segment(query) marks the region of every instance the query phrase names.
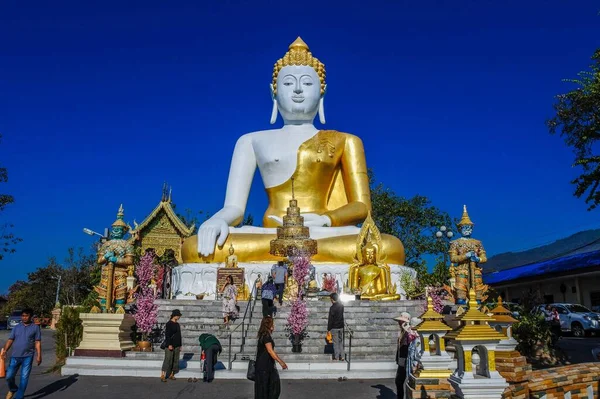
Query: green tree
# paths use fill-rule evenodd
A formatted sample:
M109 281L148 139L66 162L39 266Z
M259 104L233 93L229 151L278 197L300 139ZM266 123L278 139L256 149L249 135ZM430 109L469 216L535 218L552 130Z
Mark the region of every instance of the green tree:
M78 305L85 301L90 294L94 285L98 283L95 280L97 275L96 271L97 267L94 255L86 254L81 248L77 250L70 248L63 266L58 263L54 256L49 259L47 265L29 273L26 281L18 281L9 288L8 302L6 307L7 311L29 307L33 309L39 316L50 316L51 312L55 305L58 278L61 277L61 288L59 294L59 303L69 305Z
M582 174L570 182L576 186L574 194L578 199L585 195L585 203L589 205L588 210L592 210L600 204L600 156L598 152L598 141L600 137L600 49L598 49L591 58L595 63L590 66L591 70L579 72L577 79L569 79L564 81L576 84L576 88L564 94L557 95L554 107L556 113L554 117L546 122L551 134L560 133L568 147L572 148L575 155L575 160L573 166L581 166Z
M248 225L248 226L252 226L253 224L253 218L252 214L247 214L239 225L238 225L235 227L240 227Z
M15 245L22 241L22 239L17 237L10 231L15 225L8 223L0 224L0 260L3 259L5 254L15 252ZM14 196L7 194L0 194L0 211L3 211L7 205L14 203ZM0 167L0 183L6 183L8 180L8 173L6 167ZM0 141L2 137L0 134Z
M447 244L437 239L435 235L441 225L452 226L452 220L447 213L432 205L430 200L426 196L419 195L409 198L398 196L394 191L375 180L373 172L369 169L369 177L371 189L372 213L373 218L382 233L390 234L399 238L404 243L406 258L406 265L414 268L417 272L420 281L428 284L432 282L427 269L427 265L424 257L429 255L440 256L447 250ZM447 265L445 267L442 256L434 269L434 274L438 280L447 274Z

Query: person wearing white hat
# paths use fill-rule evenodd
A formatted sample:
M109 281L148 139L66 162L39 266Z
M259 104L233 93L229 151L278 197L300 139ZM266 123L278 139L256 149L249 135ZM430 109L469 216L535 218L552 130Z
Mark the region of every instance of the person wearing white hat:
M399 323L400 331L396 354L396 362L398 367L395 379L398 399L405 399L405 394L404 387L407 375L407 360L409 356L409 345L419 336L410 328L420 324L417 322L419 318L411 318L411 315L407 312L402 312L400 316L393 319Z

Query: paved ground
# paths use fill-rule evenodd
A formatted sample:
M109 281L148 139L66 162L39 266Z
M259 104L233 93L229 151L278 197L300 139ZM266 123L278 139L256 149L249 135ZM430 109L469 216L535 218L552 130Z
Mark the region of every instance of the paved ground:
M42 343L43 353L43 362L40 367L34 366L27 391L27 399L47 398L128 399L135 397L142 397L168 399L182 399L199 397L237 399L253 398L253 383L246 380L216 380L210 384L199 382L195 383L184 380L171 381L162 383L159 378L131 378L79 376L63 377L55 373L43 373L54 364L54 340L52 331L44 330ZM324 398L328 397L396 399L394 380L358 380L341 382L333 381L293 381L282 381L282 399ZM0 399L6 395L7 389L5 382L0 379ZM8 331L0 331L0 342L3 346L8 336Z
M569 360L573 363L581 363L597 361L599 360L592 357L592 349L600 347L600 337L588 337L584 338L566 337L562 337L558 342L558 346L569 356Z
M182 399L198 397L240 399L253 398L253 384L249 381L215 380L211 385L200 382L190 383L185 380L170 381L162 384L159 379L75 376L63 377L54 373L43 373L54 363L54 347L53 332L44 329L43 336L43 364L39 367L34 366L28 390L27 399L51 398L120 399L120 398L143 397L171 399ZM293 399L338 397L351 398L396 399L394 380L350 380L345 382L305 380L287 380L282 382L282 399ZM559 344L576 363L593 361L591 350L600 345L600 338L577 338L567 337L561 339ZM6 394L7 390L5 382L0 380L0 398ZM0 330L0 344L5 342L8 332Z

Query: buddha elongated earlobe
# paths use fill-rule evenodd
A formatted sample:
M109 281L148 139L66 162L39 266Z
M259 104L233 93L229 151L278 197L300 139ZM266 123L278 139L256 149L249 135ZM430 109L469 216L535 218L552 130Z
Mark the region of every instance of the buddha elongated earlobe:
M322 96L319 102L319 106L318 110L319 118L321 124L325 124L326 122L324 108L324 99Z
M273 99L273 105L271 117L270 122L270 124L275 124L277 117L278 112L277 101L276 99Z

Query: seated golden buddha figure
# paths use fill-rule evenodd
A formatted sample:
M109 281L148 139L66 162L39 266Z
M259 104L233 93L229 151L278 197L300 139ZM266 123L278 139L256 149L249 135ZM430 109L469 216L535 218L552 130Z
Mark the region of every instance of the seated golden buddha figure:
M275 227L281 225L290 199L292 177L294 180L295 197L303 211L304 225L310 227L310 237L317 240L318 252L312 259L318 262L351 263L355 254L355 244L359 229L356 225L364 220L371 209L371 203L366 161L362 141L353 135L332 130L318 130L312 123L318 113L321 123L325 123L323 99L326 91L325 66L311 54L307 45L299 38L291 44L287 53L275 64L271 89L273 104L271 123L275 123L279 111L285 124L282 128L248 133L238 139L233 153L223 208L200 226L197 236L190 237L183 243L182 254L184 263L222 262L226 259L228 244L234 240L239 262L278 260L275 256L269 254L271 240L276 238ZM263 227L245 226L241 228L233 228L243 219L252 180L258 166L269 202L263 218ZM399 238L383 234L381 244L391 264L403 265L405 260L404 248Z
M358 240L356 256L357 262L350 266L348 286L353 293L360 292L361 299L378 300L395 300L400 299L400 295L395 293L395 287L391 283L391 271L389 266L378 259L379 251L378 251L381 240L380 234L372 219L369 214L364 223Z

